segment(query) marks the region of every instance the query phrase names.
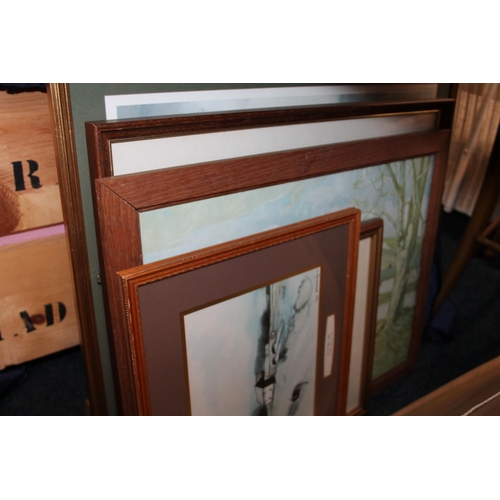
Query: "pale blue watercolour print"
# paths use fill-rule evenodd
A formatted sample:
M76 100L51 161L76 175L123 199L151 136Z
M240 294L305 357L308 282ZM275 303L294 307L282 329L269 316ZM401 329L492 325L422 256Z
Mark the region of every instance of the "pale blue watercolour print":
M135 118L184 114L271 108L368 101L404 101L437 98L438 84L362 84L360 85L324 85L314 86L253 88L195 91L146 93L105 96L106 119Z
M434 156L426 156L278 185L146 212L140 214L141 235L144 264L312 218L350 207L362 209L362 221L378 216L384 220L384 236L380 292L373 372L372 377L376 378L407 360L410 345L413 313L416 297L416 292L434 161Z
M202 416L217 415L240 416L303 416L314 415L317 343L319 323L319 304L320 268L318 267L185 315L184 326L191 414Z

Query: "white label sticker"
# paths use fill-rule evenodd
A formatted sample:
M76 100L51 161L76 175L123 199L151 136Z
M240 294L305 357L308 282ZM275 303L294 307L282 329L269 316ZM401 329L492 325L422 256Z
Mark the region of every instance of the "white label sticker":
M328 377L332 374L333 362L334 345L335 323L335 315L331 315L327 318L325 339L324 358L324 378Z

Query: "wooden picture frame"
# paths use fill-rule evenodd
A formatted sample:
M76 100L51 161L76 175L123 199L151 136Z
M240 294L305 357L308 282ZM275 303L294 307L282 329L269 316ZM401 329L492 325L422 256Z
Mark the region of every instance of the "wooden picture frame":
M96 181L96 195L102 266L103 290L108 307L109 331L122 412L134 412L136 402L128 399L127 388L134 384L133 367L130 363L121 295L121 284L116 273L129 268L267 230L288 224L282 220L268 220L256 230L252 219L238 219L234 213L236 209L254 204L257 212L271 192L292 189L301 197L300 192L307 192L304 187L313 185L323 190L323 196L308 197L299 207L318 210L318 204L326 203L323 214L339 210L365 199L362 191L355 191L349 199L345 198L345 190L340 190L337 196L332 196L331 186L347 182L372 186L371 172L378 176L377 182L384 187L390 179L380 177L381 173L408 175L408 185L412 177L424 169L427 180L420 187L419 201L425 206L425 213L419 213L419 219L425 220L418 237L417 253L412 260L420 263L410 271L414 279L410 309L405 311L405 321L410 323L405 331L406 339L397 364L373 380L372 387L374 391L409 372L417 361L439 213L449 134L448 130L434 131L302 149L128 175L108 177ZM207 228L203 237L191 230L189 236L194 247L172 247L169 254L156 255L147 249L149 244L171 243L176 239L164 223L167 219L177 221L182 230L190 228L194 222L181 215L165 218L165 211L191 211L194 206L198 217L226 214L223 230L216 224ZM268 206L265 217L287 215L291 211ZM306 216L297 213L295 222L321 215L313 211ZM206 233L224 239L207 242ZM220 203L234 200L234 205L221 208ZM296 200L295 193L287 193L283 198ZM369 210L364 210L363 218L373 218ZM160 225L150 221L160 215ZM395 253L388 247L385 253L394 257ZM235 231L230 230L231 219L235 222ZM387 335L396 335L389 325ZM413 202L411 196L401 200ZM257 198L248 202L248 196ZM239 234L242 228L248 233Z
M344 415L348 372L360 215L359 209L348 209L339 212L147 265L120 272L131 362L134 367L134 383L128 389L127 399L136 401L136 412L141 415Z
M317 135L326 135L325 144L342 141L334 136L345 134L343 141L367 139L391 135L401 135L407 133L451 129L454 105L454 99L433 99L429 100L402 102L378 102L307 106L247 111L226 112L140 119L104 120L85 123L91 180L122 174L225 159L240 156L276 152L278 147L286 149L295 149L299 147L314 147L319 145ZM239 141L239 132L259 135L241 136L250 149L225 149L227 145ZM118 159L112 148L137 146L137 154L128 148ZM205 144L192 142L215 134L221 140ZM276 144L282 142L281 127L292 127L284 130L284 135L292 137L290 146ZM194 160L189 159L190 150L202 149L201 155ZM121 164L133 155L139 159L133 166ZM371 130L364 134L357 131L365 121ZM162 146L161 141L170 139L181 141L179 145L172 141ZM301 129L309 125L316 127L310 131ZM225 133L231 134L231 140L223 138ZM157 148L153 155L149 152L151 147ZM325 126L337 127L331 130L324 129ZM171 148L177 149L174 153L169 152ZM388 122L385 128L380 124ZM269 142L264 146L261 142Z
M380 277L383 236L383 219L376 218L364 221L361 225L358 257L356 290L349 375L346 410L348 416L362 415L366 413L369 403L371 391L371 377L373 361L379 295Z

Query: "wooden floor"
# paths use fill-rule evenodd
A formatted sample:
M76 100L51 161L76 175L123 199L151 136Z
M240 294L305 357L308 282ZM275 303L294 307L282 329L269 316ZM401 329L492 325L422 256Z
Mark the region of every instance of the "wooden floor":
M462 415L479 416L500 416L500 356L465 374L395 413L394 416L458 416Z

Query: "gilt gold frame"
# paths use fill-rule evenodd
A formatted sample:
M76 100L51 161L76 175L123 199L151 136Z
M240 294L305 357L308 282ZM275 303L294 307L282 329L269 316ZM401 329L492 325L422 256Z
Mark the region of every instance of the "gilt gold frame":
M79 327L81 347L86 371L89 400L89 412L93 415L107 415L108 411L100 352L98 340L90 275L90 269L86 243L86 232L84 222L82 202L76 155L72 110L68 84L48 84L47 88L55 133L55 141L56 157L64 221L66 229L75 289L77 314Z

